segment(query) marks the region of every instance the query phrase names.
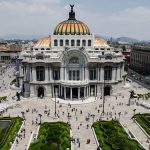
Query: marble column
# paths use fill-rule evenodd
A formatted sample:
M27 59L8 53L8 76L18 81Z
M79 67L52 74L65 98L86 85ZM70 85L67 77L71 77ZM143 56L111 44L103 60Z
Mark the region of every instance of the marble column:
M96 78L99 82L99 68L96 68Z
M112 69L112 81L115 81L115 75L116 71L114 67Z
M95 84L95 97L97 94L96 95L97 92L97 86Z
M117 66L117 80L120 80L120 66Z
M104 68L105 67L101 68L101 80L103 83L104 79Z
M49 70L49 79L51 82L52 78L52 69L50 65Z
M66 101L66 87L64 87L64 98Z
M61 98L63 94L62 95L63 89L61 85Z
M84 99L86 96L86 87L84 87Z
M99 68L99 79L101 82L101 68Z
M61 96L61 89L59 84L59 91L58 96Z
M33 79L32 70L32 65L30 68L30 80L32 83Z
M70 100L72 100L72 86L70 89Z
M89 68L85 67L85 80L89 80L89 76L88 69Z
M80 98L80 88L78 88L78 101Z
M29 65L27 65L26 72L26 80L29 81L30 81L30 69Z
M61 65L60 72L60 79L62 82L63 78L63 67Z
M32 77L34 83L36 80L36 71L35 67L32 67Z
M47 83L48 79L48 67L46 65L45 70L45 80Z

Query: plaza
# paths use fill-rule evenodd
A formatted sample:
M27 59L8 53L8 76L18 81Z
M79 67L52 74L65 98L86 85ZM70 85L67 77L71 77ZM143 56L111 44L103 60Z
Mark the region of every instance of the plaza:
M55 98L51 98L43 97L42 99L37 97L31 98L23 98L22 96L20 101L16 101L18 98L12 99L12 97L16 95L16 91L19 89L12 88L9 84L14 77L13 74L14 68L12 67L5 71L5 72L1 77L1 82L8 86L6 88L2 88L0 93L4 95L4 94L8 96L8 101L1 103L8 104L11 106L4 112L3 116L9 116L13 117L17 116L24 117L25 121L22 127L25 131L25 135L18 139L18 143L14 142L12 150L23 150L27 149L32 141L34 141L34 137L37 136L38 131L39 127L38 124L41 120L41 122L51 122L62 121L67 122L71 124L71 132L74 139L80 138L80 148L77 143L72 143L72 149L75 150L81 149L80 150L97 150L97 145L92 131L91 126L95 121L100 119L105 120L117 119L122 125L130 136L129 131L134 135L136 140L141 143L144 148L148 150L149 146L148 138L132 119L133 113L148 113L150 110L145 108L140 105L137 105L137 101L140 104L144 100L131 99L130 106L128 106L129 100L129 91L132 90L139 93L146 93L149 91L135 83L130 82L130 86L124 87L122 86L118 92L113 95L109 96L105 96L104 113L102 115L103 106L102 108L103 100L99 97L89 97L86 101L82 100L76 101L69 100L67 101L60 99L56 96L56 117L55 114ZM88 139L90 139L90 144L86 144ZM48 116L45 112L45 109L49 114ZM24 112L24 116L22 116L22 112ZM144 102L150 102L148 100ZM41 117L40 121L39 113Z

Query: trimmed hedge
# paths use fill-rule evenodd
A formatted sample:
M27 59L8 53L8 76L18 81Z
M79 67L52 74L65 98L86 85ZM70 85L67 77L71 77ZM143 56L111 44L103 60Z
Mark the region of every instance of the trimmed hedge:
M98 121L93 124L94 129L97 136L97 138L99 142L100 147L104 150L144 150L138 142L132 139L130 139L128 135L122 127L120 123L117 121L111 120L113 121Z
M147 133L148 134L150 135L150 120L146 117L150 117L150 112L149 114L147 113L143 114L136 114L134 117L136 120Z
M9 126L5 129L4 130L3 136L0 142L0 149L3 150L9 150L11 146L11 145L10 143L14 141L15 137L19 130L22 124L23 119L19 117L12 118L6 117L2 118L0 118L0 120L10 120L11 122ZM0 134L2 134L1 132Z
M30 150L66 150L68 147L69 149L71 148L70 139L70 129L68 124L63 122L49 122L51 123L46 122L42 124L39 131L38 139L33 143L31 145L29 149Z

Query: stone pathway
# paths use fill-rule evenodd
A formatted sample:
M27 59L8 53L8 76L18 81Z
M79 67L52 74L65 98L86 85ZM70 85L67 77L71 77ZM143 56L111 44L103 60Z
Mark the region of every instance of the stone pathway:
M100 118L100 114L102 113L102 104L103 100L99 98L96 102L94 97L90 97L88 101L89 103L85 103L81 101L74 101L73 104L70 101L71 107L68 105L68 101L59 101L59 105L57 102L57 113L60 118L58 119L54 119L54 113L55 103L52 99L48 98L39 99L37 98L28 98L30 99L21 98L21 101L12 101L10 98L8 103L12 103L13 109L9 109L7 113L4 114L4 116L22 116L21 114L22 110L25 114L26 121L25 123L26 135L17 145L15 144L14 150L25 150L29 142L31 136L31 132L36 133L38 126L36 125L32 125L32 119L35 123L37 117L39 122L39 114L43 115L42 116L42 122L49 121L47 122L59 121L70 122L73 136L75 139L79 138L80 142L80 148L77 143L73 144L74 150L96 150L97 146L91 128L92 123ZM106 120L109 119L120 119L121 123L131 130L136 137L144 146L147 150L150 144L146 142L147 138L144 134L139 128L131 119L133 115L133 109L136 109L136 113L143 113L150 112L149 110L135 104L135 100L131 100L133 105L127 106L129 99L129 91L132 89L141 91L135 83L130 89L126 89L120 88L119 92L110 97L105 97L105 115L102 119ZM44 115L45 105L47 106L46 110L50 109L50 116ZM8 92L5 92L11 94L12 97L15 92L8 88ZM90 120L86 122L85 118L89 115ZM36 109L37 112L32 113L32 109ZM90 139L90 144L87 144L87 139ZM10 82L10 80L7 80L7 75L5 82ZM68 112L71 117L72 118L68 119ZM142 92L147 91L142 88ZM25 111L29 108L30 111L28 112ZM89 128L87 130L87 124L89 124ZM118 116L121 111L121 117ZM91 117L94 113L95 117ZM59 106L62 102L61 107ZM117 94L117 99L115 98ZM17 103L19 105L16 107ZM71 109L77 110L75 111Z

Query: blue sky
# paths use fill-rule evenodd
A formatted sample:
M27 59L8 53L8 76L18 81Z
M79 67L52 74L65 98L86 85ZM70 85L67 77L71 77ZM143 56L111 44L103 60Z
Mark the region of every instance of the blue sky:
M112 36L114 37L127 36L143 40L147 40L150 39L150 33L149 35L150 25L150 0L0 0L0 37L10 34L29 35L37 35L46 36L53 33L55 26L60 22L68 18L68 13L70 9L68 4L75 4L76 18L77 19L84 22L88 25L91 30L92 34L98 34L104 36Z

